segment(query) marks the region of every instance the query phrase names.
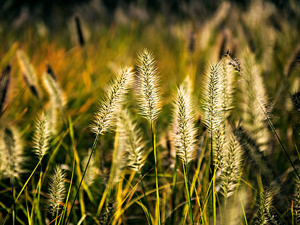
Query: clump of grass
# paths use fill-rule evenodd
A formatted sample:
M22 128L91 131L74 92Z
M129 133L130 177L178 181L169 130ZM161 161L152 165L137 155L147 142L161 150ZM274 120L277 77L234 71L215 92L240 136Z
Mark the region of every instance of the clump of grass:
M61 167L57 165L54 170L53 174L51 175L49 184L48 193L48 205L49 211L52 215L53 217L56 213L56 217L57 217L60 209L65 197L65 181L66 174L62 169ZM56 220L55 225L57 222L57 218Z

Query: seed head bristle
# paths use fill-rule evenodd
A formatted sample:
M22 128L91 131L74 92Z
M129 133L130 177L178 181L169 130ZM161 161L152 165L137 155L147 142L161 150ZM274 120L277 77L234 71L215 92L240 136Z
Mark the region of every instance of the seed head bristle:
M194 124L195 116L193 110L193 105L192 101L191 90L189 90L187 85L182 84L178 89L176 98L173 104L174 105L173 126L173 139L174 145L176 149L177 154L182 161L187 164L195 158L196 154L196 139L197 131Z
M121 107L124 100L125 96L132 84L133 78L132 67L126 67L121 69L118 73L116 78L111 82L110 88L106 96L102 102L100 102L99 107L97 111L94 115L94 118L91 125L91 131L97 134L103 134L107 131L114 125L115 119L115 114L120 107Z
M51 175L49 184L48 193L48 204L49 212L52 213L52 216L59 210L64 200L65 196L65 182L64 180L66 176L65 172L61 169L61 167L57 165L54 170L53 174Z
M141 115L145 117L150 123L154 122L157 118L161 108L161 101L160 90L158 86L159 79L158 77L156 65L152 52L147 49L143 49L138 55L137 71L138 81L138 95L139 99L140 111Z
M121 113L120 114L118 122L118 129L120 137L125 147L125 150L127 154L127 166L131 168L133 170L137 172L141 172L141 170L146 160L147 156L147 154L145 150L145 144L142 137L142 133L140 129L138 127L137 123L133 122L133 120L130 114L127 109L123 109Z
M42 159L45 154L46 154L49 147L50 135L51 131L50 130L50 124L48 116L47 116L42 112L40 116L37 117L35 124L35 129L33 139L33 147L36 154L40 160Z

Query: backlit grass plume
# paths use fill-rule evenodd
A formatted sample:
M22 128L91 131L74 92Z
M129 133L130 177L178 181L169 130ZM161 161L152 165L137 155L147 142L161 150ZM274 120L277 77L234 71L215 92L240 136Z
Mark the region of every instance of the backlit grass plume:
M59 84L56 79L52 70L50 66L48 66L47 70L48 71L44 73L42 78L44 86L49 95L51 104L51 106L49 114L50 115L51 131L52 134L55 134L57 130L58 118L58 114L60 113L62 117L63 113L63 107L65 103L65 98Z
M273 208L272 204L273 200L273 196L274 194L272 190L261 187L258 191L256 202L253 211L253 216L252 223L250 224L261 225L274 224L274 225L278 224L273 213Z
M54 214L58 215L58 212L63 203L65 196L65 182L64 180L66 176L65 172L62 170L60 166L56 166L53 173L50 178L49 186L48 191L48 204L49 212L52 213L52 216L56 215Z
M268 126L265 121L266 117L265 112L267 112L266 106L268 101L267 100L266 92L260 72L260 70L254 59L254 55L247 51L244 54L242 60L242 73L243 79L241 84L241 88L243 101L243 119L245 128L256 142L259 145L260 151L266 151L268 148L267 144L268 144L270 137L268 130ZM261 109L260 104L264 110Z
M190 93L190 91L186 90L186 86L182 85L178 88L176 98L174 102L174 106L173 129L173 137L174 145L177 150L177 154L184 164L188 164L192 160L195 158L196 152L196 137L197 131L194 124L195 118L193 110L193 105Z
M17 56L19 64L21 68L25 82L28 86L33 95L38 99L39 99L39 92L37 86L37 78L35 70L33 66L30 62L27 56L22 50L18 50L17 52Z
M126 67L119 70L119 71L115 79L111 83L110 87L104 99L100 104L98 109L94 116L91 127L92 132L99 134L103 134L110 129L114 121L114 117L116 112L122 105L125 95L132 84L133 78L132 67Z
M133 120L130 114L127 109L123 109L120 114L118 122L118 127L120 138L123 139L123 143L125 147L125 150L127 154L127 165L133 170L140 173L142 168L145 163L147 156L145 149L145 142L144 142L142 137L142 133L137 123L133 122Z
M219 127L220 124L222 120L222 101L221 97L222 97L221 93L222 89L222 76L223 76L222 72L221 63L217 63L219 64L210 65L207 69L205 75L203 87L202 102L202 111L203 121L204 123L207 127L210 133L213 133L214 130Z
M160 90L158 86L159 79L155 61L152 52L147 49L143 49L138 55L137 72L138 70L138 93L140 109L140 112L150 123L156 120L160 111L161 107L161 101Z
M241 162L242 158L241 147L238 141L230 129L227 129L226 136L226 142L224 151L222 153L222 158L221 167L222 171L221 176L221 182L222 194L223 194L225 198L227 198L231 196L235 193L237 187L238 181L240 174L240 170Z
M149 121L151 128L153 153L154 155L155 170L156 188L156 221L159 225L161 224L160 217L160 202L158 182L158 158L156 146L155 122L157 118L161 108L161 101L160 91L158 85L158 77L157 72L156 63L152 54L148 49L143 49L138 55L137 71L138 71L137 78L138 76L138 92L140 111L141 115L145 117Z
M186 188L187 198L189 206L189 209L191 224L193 224L193 215L191 202L189 190L188 177L188 168L187 164L195 158L196 154L196 137L197 131L194 124L195 119L194 116L192 98L191 94L190 85L186 85L184 82L178 89L176 98L174 102L174 107L173 130L173 137L174 145L176 148L176 152L179 158L182 160L183 164L184 176Z
M22 165L24 161L23 150L23 148L21 140L19 133L15 127L13 126L7 127L9 126L5 127L0 131L1 133L0 138L2 139L1 154L2 162L4 171L3 172L3 177L12 179L14 178L18 178L19 176L22 172Z
M0 113L1 113L6 100L8 89L9 84L10 80L10 73L11 69L10 65L7 65L3 70L0 79Z
M42 159L45 154L46 154L49 147L50 135L50 124L48 116L47 116L42 112L40 116L36 119L35 125L35 129L33 139L33 147L35 152L39 159L40 160Z

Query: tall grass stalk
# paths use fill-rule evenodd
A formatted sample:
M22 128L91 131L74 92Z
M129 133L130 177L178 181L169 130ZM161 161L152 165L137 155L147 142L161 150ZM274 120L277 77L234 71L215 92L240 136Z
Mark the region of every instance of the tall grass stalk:
M143 49L138 55L138 62L137 66L138 74L138 94L139 98L140 112L148 121L150 125L151 133L151 142L153 150L154 155L155 171L156 193L156 215L157 221L159 225L161 224L160 213L159 185L158 182L158 164L156 143L155 122L156 121L161 108L160 98L160 90L158 86L158 80L156 64L152 52L147 49Z

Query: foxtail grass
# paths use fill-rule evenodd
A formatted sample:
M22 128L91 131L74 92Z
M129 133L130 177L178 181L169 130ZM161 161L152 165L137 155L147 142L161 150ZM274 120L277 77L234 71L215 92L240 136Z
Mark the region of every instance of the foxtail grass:
M37 83L37 77L36 72L33 66L27 56L22 50L18 50L17 52L17 56L19 64L21 68L22 74L23 72L23 77L26 84L29 88L32 94L39 100L40 97L38 88Z
M214 224L216 224L216 210L215 205L216 207L215 196L215 177L214 172L215 174L214 157L214 149L213 145L215 132L220 126L223 120L221 92L222 88L222 82L221 75L222 77L221 63L217 63L219 64L210 65L207 69L205 74L205 78L203 87L202 104L202 109L203 121L207 128L210 135L210 144L211 148L210 155L210 170L209 177L212 184L211 198L212 202L211 204L213 209Z
M146 161L147 157L147 153L145 150L145 143L143 139L141 130L138 128L138 124L133 121L132 117L127 109L123 109L120 114L118 124L118 129L121 141L125 149L127 161L127 166L132 170L138 173L141 183L147 210L145 213L147 218L148 224L151 224L150 209L148 201L146 195L146 191L144 185L142 172L142 168Z
M56 166L53 173L50 178L50 181L48 191L48 205L49 211L52 215L52 216L56 215L55 222L56 225L58 222L58 214L61 207L60 207L64 201L66 189L65 191L65 182L64 180L66 176L65 172L64 172L60 166Z
M50 135L50 125L48 116L46 115L42 112L40 116L36 119L35 125L35 129L33 139L33 147L35 152L39 159L40 160L42 159L47 152L49 147Z
M160 200L159 195L158 172L158 157L156 145L156 141L155 122L157 119L161 109L161 101L160 90L158 84L159 80L157 72L156 63L154 58L152 52L147 49L143 49L138 55L137 71L138 81L138 97L140 112L141 115L148 120L151 128L152 140L152 144L154 155L155 170L156 190L156 212L158 223L159 225L161 224L160 213Z
M185 185L186 187L187 199L189 207L190 221L192 225L194 222L193 217L193 213L190 194L188 170L188 163L194 159L196 155L196 138L197 130L194 124L195 118L193 110L193 106L191 92L187 85L181 85L178 89L176 98L174 102L173 131L173 137L174 145L176 148L176 152L178 156L182 161L184 174Z
M92 132L96 134L96 135L91 151L90 155L88 159L78 187L71 207L70 212L71 212L80 189L80 187L84 178L91 159L97 144L100 135L104 135L111 127L115 125L115 121L116 115L115 115L122 106L125 96L132 84L133 78L132 67L124 67L118 71L117 75L111 83L108 91L106 95L99 105L98 109L94 115L94 117L90 126ZM68 223L70 215L65 222Z

